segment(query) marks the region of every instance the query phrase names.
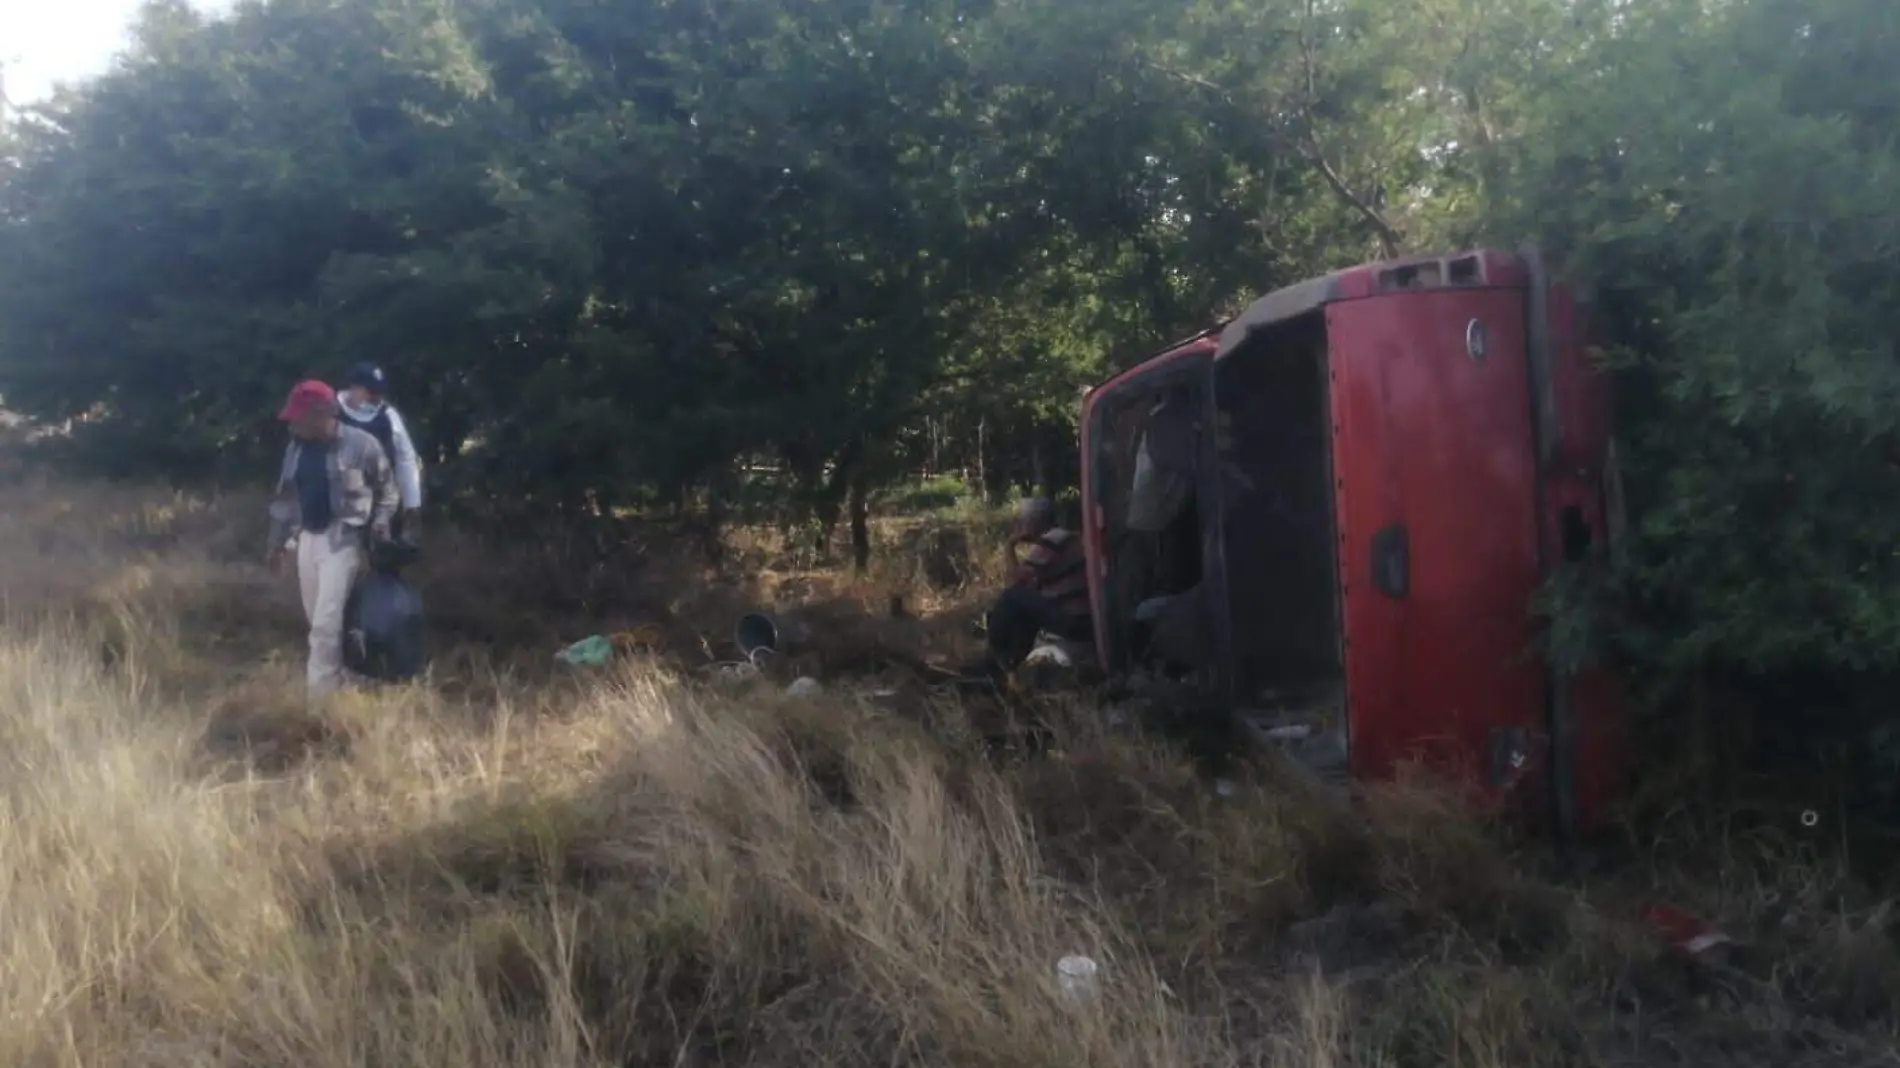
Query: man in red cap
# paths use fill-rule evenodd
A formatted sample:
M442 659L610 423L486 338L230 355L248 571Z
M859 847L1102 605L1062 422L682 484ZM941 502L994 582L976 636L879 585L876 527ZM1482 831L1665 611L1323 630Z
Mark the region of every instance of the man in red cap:
M276 568L294 550L305 612L310 627L307 681L310 695L319 698L335 691L343 681L343 631L345 604L366 559L366 537L386 542L399 500L390 460L372 434L341 424L335 390L321 381L303 381L294 386L279 416L291 432L272 504L271 564Z

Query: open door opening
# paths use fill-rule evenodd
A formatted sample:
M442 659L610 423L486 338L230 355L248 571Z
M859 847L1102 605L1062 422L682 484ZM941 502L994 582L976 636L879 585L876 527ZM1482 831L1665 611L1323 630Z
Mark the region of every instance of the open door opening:
M1344 672L1327 320L1323 308L1254 330L1241 345L1219 358L1215 375L1222 535L1233 694L1239 712L1261 728L1319 743L1344 763Z
M1117 385L1101 403L1096 424L1094 498L1100 508L1106 567L1102 591L1107 647L1102 651L1104 664L1175 680L1188 680L1214 666L1206 585L1206 515L1212 504L1201 483L1208 363L1204 358L1187 360Z

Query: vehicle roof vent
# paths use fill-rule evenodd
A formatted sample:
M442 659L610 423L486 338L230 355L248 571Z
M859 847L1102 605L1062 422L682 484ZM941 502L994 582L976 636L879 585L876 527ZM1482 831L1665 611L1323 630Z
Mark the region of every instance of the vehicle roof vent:
M1380 291L1395 291L1484 284L1485 276L1483 256L1473 254L1447 259L1430 259L1396 265L1378 272L1378 287Z
M1379 288L1383 291L1434 288L1442 284L1442 263L1436 259L1390 267L1379 272L1378 280Z

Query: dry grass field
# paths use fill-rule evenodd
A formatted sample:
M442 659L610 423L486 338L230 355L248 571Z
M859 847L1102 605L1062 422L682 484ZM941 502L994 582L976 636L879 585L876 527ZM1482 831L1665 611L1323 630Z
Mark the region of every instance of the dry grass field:
M584 567L561 545L484 546L436 531L422 582L438 627L437 667L429 685L351 695L315 713L300 705L300 622L291 585L256 565L255 502L217 503L157 492L27 483L0 492L0 1064L22 1068L481 1068L619 1065L1269 1066L1893 1065L1900 1062L1900 965L1887 904L1846 874L1827 831L1658 812L1590 886L1548 880L1535 843L1516 843L1422 780L1371 788L1355 810L1340 810L1265 765L1243 768L1225 796L1159 743L1109 729L1086 708L984 709L929 693L918 662L969 650L966 597L908 591L906 568L855 586L740 544L717 575L656 542L621 560ZM725 683L706 671L736 610L758 600L806 606L819 637L801 669L826 679L822 697L795 701L775 678ZM1737 967L1710 971L1677 960L1637 918L1655 900L1703 914L1748 944ZM661 649L596 672L556 672L550 658L561 641L648 621L662 629ZM1094 997L1063 997L1055 962L1075 953L1101 965ZM983 744L1033 715L1054 739L1038 747Z

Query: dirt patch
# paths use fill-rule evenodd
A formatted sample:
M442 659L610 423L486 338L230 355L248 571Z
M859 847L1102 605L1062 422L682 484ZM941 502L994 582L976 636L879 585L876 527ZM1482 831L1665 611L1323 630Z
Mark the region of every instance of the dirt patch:
M267 775L282 775L316 760L348 756L353 734L336 716L312 709L300 700L288 696L283 686L253 682L240 685L221 698L211 714L198 740L197 757L204 770L240 770Z

